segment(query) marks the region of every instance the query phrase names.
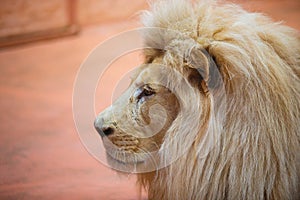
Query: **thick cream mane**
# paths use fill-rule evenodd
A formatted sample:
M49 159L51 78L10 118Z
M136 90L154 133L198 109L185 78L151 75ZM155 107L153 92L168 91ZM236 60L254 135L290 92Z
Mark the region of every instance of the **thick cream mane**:
M189 107L182 111L166 134L165 139L169 146L160 152L161 162L165 162L183 150L187 141L194 140L193 145L178 159L167 167L152 173L138 175L139 183L147 188L150 199L298 199L300 194L299 185L300 117L300 44L298 33L293 29L271 21L266 17L260 14L247 12L235 5L220 5L207 1L193 5L185 1L175 0L171 1L160 1L154 4L151 11L144 13L142 19L145 26L174 30L190 37L209 53L216 63L222 76L225 88L226 102L225 118L210 115L204 131L199 121L202 112L195 115L203 103L207 104L212 109L215 103L213 97L204 102L197 98L196 93L181 97ZM159 44L165 48L175 42L168 35L146 29L144 33L145 45L149 47ZM181 70L182 63L170 54L166 53L163 57L163 62ZM160 53L154 49L146 51L145 55L148 60L152 60ZM178 94L184 93L171 77L170 87L179 88ZM180 51L181 44L178 38L173 49ZM192 113L195 118L185 117ZM195 140L189 135L198 135Z

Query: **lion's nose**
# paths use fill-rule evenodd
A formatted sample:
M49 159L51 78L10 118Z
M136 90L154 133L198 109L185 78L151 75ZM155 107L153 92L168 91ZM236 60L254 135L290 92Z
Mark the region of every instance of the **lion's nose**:
M114 128L107 126L103 126L102 123L98 123L97 120L95 120L94 125L94 126L97 131L102 137L104 136L108 136L114 133Z
M105 136L109 136L109 135L113 134L114 130L112 127L103 127L102 129L102 133L103 132Z

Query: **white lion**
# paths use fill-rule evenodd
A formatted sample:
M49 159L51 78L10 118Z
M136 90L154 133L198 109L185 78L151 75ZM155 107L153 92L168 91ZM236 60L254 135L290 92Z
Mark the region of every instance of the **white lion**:
M152 5L151 11L145 12L142 18L146 27L155 27L160 29L147 29L144 33L145 47L145 63L138 69L129 88L111 107L100 113L95 122L95 126L102 137L111 164L118 163L125 166L133 164L137 167L154 162L159 167L154 171L145 172L138 175L138 183L147 189L149 199L250 199L299 199L300 191L299 187L300 117L300 44L298 32L278 23L274 23L268 18L260 14L248 13L236 5L208 2L193 4L180 0L160 1ZM214 78L220 73L221 81Z

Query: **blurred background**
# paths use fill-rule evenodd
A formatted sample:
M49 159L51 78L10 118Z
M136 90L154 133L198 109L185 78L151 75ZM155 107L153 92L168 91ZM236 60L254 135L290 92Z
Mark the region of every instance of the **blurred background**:
M75 128L72 116L72 98L73 84L80 66L91 50L97 45L115 34L141 26L138 20L138 11L149 8L146 0L53 0L49 1L33 0L0 0L0 7L0 172L0 199L135 199L139 198L138 190L135 186L135 175L120 175L97 161L87 152L81 143ZM277 21L279 20L300 31L300 0L251 0L247 1L235 0L234 2L240 4L247 10L265 13ZM96 101L96 111L100 111L111 103L109 98L103 98L110 95L118 80L141 61L141 57L137 53L119 60L118 67L108 73ZM147 194L143 193L142 198L146 198Z

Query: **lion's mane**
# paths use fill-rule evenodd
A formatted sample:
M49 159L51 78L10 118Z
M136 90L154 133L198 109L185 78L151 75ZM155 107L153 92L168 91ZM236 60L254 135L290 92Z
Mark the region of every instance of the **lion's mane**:
M297 31L279 23L275 23L262 14L248 12L236 5L218 3L207 1L195 4L186 1L174 0L172 1L159 1L152 5L151 11L146 11L141 18L146 27L154 27L175 30L190 37L209 53L217 65L222 76L225 88L226 102L225 118L209 117L205 131L205 141L198 119L182 119L174 122L164 139L170 146L164 151L160 152L161 163L186 148L184 141L195 140L189 148L182 156L170 165L151 173L146 173L138 175L138 182L148 190L149 199L257 199L299 199L299 159L300 79L300 43ZM164 43L171 40L168 35L146 30L144 34L145 43L148 47L154 44L169 45ZM189 102L190 110L197 110L200 103L198 99L184 99ZM160 52L153 49L144 52L147 59L157 56ZM189 138L189 133L196 132L199 138ZM186 133L177 133L179 127L185 127ZM194 124L199 124L198 130L189 128ZM178 39L176 48L181 49L180 39ZM214 99L210 99L210 106L214 106ZM178 62L174 57L173 64ZM173 56L167 56L170 61ZM205 154L205 149L210 149Z

